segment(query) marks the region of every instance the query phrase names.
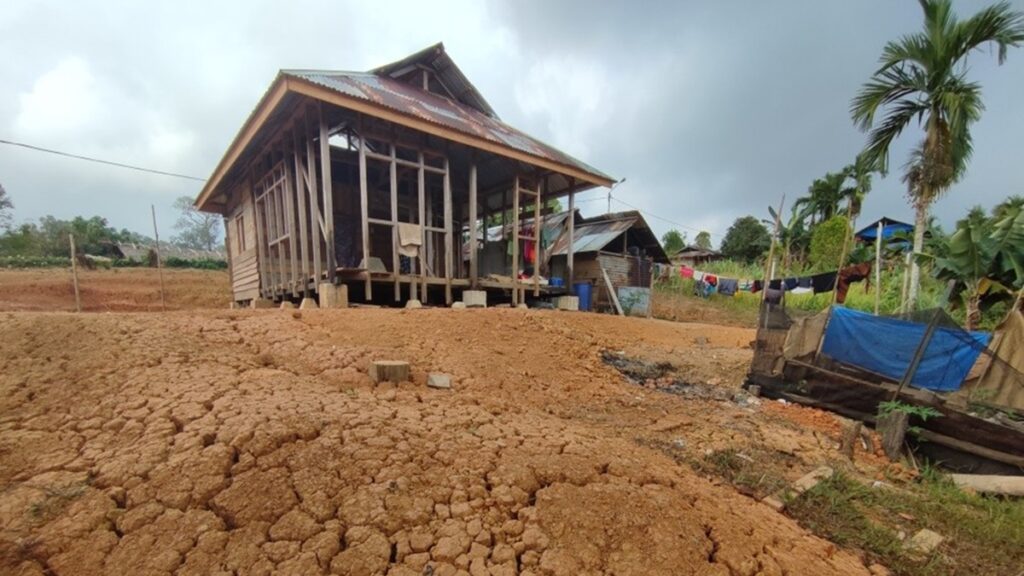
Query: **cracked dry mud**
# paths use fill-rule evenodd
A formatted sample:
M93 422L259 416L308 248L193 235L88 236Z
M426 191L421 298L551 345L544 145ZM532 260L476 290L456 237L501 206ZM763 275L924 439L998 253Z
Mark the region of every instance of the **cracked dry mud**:
M6 313L0 329L0 574L385 574L389 575L766 574L868 574L858 558L808 533L786 517L634 441L638 429L665 431L678 425L650 425L685 410L694 438L705 423L708 443L734 415L714 412L716 404L664 397L631 384L599 358L602 350L645 350L681 359L700 377L739 381L747 363L752 331L563 313L510 310L391 310L184 312L161 315ZM372 359L410 360L415 382L373 387L365 373ZM423 383L432 370L452 374L452 391L429 390ZM695 333L709 340L705 347L692 345ZM757 427L732 432L748 437Z

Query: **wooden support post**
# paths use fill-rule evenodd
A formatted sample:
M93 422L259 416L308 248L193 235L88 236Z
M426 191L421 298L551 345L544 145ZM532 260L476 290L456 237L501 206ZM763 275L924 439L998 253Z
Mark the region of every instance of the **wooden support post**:
M337 266L335 254L334 220L333 201L331 156L329 140L329 131L324 112L324 102L319 102L319 129L322 183L324 214L327 269L327 278L332 284L336 278Z
M514 179L514 184L512 192L513 203L512 266L511 272L512 280L512 306L518 305L518 289L519 281L518 277L519 245L519 233L520 229L519 212L520 208L519 203L519 193L520 181L518 175Z
M401 294L399 277L400 275L400 261L398 247L399 240L398 227L398 184L397 180L396 145L391 142L390 149L390 160L389 167L391 222L392 242L392 270L394 278L394 300L397 302L401 300Z
M901 459L902 455L904 442L909 420L909 416L906 412L899 410L893 410L877 419L877 428L882 437L882 446L885 453L890 460L897 461Z
M653 310L655 291L655 264L652 256L649 263L650 273L649 294L647 312L647 318L650 319L653 317Z
M259 181L256 177L255 169L252 169L250 175L250 184L249 188L251 201L253 206L253 216L256 233L255 246L257 256L258 272L260 287L260 297L265 299L268 295L268 291L269 283L266 253L264 246L264 233L261 212L261 202L257 200L256 187Z
M567 259L567 272L568 277L566 283L570 290L574 291L574 249L575 211L575 191L573 190L575 182L574 178L569 178L570 189L568 205L569 214L568 215L568 229L567 234L568 238Z
M541 237L542 228L541 213L542 181L538 180L535 190L536 194L534 205L533 231L534 233L534 252L533 273L534 289L533 294L535 298L540 296L539 284L539 280L541 257Z
M478 277L479 273L478 264L478 239L479 231L478 224L477 171L477 166L475 162L470 165L469 182L469 222L470 268L469 272L471 288L475 290L478 286ZM486 218L483 223L484 231L484 235L486 238Z
M360 140L358 161L359 165L359 186L361 210L362 256L362 264L365 269L365 301L372 301L372 284L371 273L369 269L370 249L369 240L368 201L366 153L366 145L365 136L360 132ZM362 123L362 116L359 121Z
M841 438L840 451L847 459L853 461L855 448L856 443L860 441L861 432L863 424L859 421L856 421L844 427Z
M162 273L162 263L160 253L160 248L158 231L155 213L155 206L151 204L151 211L154 229L155 251L158 274L161 303L161 309L166 311L166 303L163 276ZM76 290L76 300L77 298L77 288Z
M761 298L761 310L760 312L763 316L763 326L767 328L768 315L766 306L767 300L768 287L773 275L775 244L780 226L780 220L785 198L784 192L780 201L779 209L774 220L774 227L772 235L768 259L765 265L765 278Z
M453 257L453 231L452 196L449 160L446 155L444 162L443 191L444 226L445 228L444 244L445 252L444 260L445 276L445 302L448 307L452 304L452 279Z
M903 388L911 383L917 371L936 330L942 313L942 309L938 308L933 313L920 342L910 363L899 384L893 394L891 400L897 400L899 395Z
M318 193L318 184L316 166L316 157L313 145L313 140L309 126L310 120L309 110L307 107L307 121L305 125L304 136L306 140L306 165L308 176L308 194L312 228L311 233L314 279L314 284L319 284L323 277L323 265L320 249L324 234L324 221L321 215Z
M427 282L427 269L425 257L426 247L426 228L427 224L426 217L426 205L425 158L421 149L418 155L418 200L419 218L421 237L421 242L419 250L420 275L422 286L421 302L426 303L428 297Z
M77 271L76 245L73 234L69 234L70 251L70 255L72 275L76 312L81 312L81 305Z
M296 296L305 291L300 286L300 276L296 240L296 199L297 181L300 177L298 173L291 170L286 147L287 137L282 142L283 168L285 175L284 192L285 198L288 246L290 265L290 289L292 294ZM305 282L301 282L303 286Z
M608 291L612 302L616 311L617 315L621 316L625 315L616 294L615 288L610 279L605 268L601 265L600 267L605 285Z
M310 281L309 244L308 224L309 220L306 204L306 193L305 182L306 178L301 160L301 141L300 134L304 134L304 129L296 129L293 134L294 150L293 148L295 183L295 187L298 210L299 248L299 255L301 263L301 286L303 295L307 295Z

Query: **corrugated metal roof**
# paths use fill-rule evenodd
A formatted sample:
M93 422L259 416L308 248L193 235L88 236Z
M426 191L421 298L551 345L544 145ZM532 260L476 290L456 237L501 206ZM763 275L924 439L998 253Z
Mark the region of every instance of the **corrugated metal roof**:
M573 238L573 253L577 254L597 251L601 250L625 231L632 227L637 219L619 219L580 225L575 228ZM568 233L563 233L554 243L549 252L550 256L568 255Z
M578 169L609 181L613 178L593 167L495 118L490 117L476 109L392 78L363 72L300 70L283 70L282 74L310 82L347 96L357 98L452 129L506 146L525 153Z

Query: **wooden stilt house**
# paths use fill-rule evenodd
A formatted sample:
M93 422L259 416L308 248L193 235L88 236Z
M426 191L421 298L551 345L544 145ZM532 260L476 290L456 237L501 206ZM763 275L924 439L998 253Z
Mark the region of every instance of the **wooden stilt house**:
M450 58L440 43L402 60L367 72L281 70L241 129L195 201L197 208L225 216L234 301L283 300L315 295L325 286L347 285L354 301L400 302L409 298L451 303L461 289L495 289L514 303L558 289L543 285L538 266L523 261L523 243L539 244L537 226L533 237L525 237L519 219L543 222L545 201L564 197L571 212L576 192L614 183L610 176L502 122L491 107ZM463 244L479 237L480 228L499 217L512 222L504 274L480 275L478 255L489 247L472 242L468 261L463 260ZM545 256L531 250L534 261L543 263ZM569 264L567 284L571 285L573 266Z

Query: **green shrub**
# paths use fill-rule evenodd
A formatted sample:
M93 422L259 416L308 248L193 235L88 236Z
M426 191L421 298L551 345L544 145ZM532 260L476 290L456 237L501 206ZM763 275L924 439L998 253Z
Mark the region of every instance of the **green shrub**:
M228 268L227 262L223 260L207 259L197 259L191 260L174 257L169 257L162 263L169 268L186 268L212 270L223 270Z
M70 267L70 259L66 257L52 256L24 256L15 255L11 256L0 256L0 268L39 268Z
M814 228L811 241L809 259L813 269L819 271L834 270L841 267L839 262L844 246L851 233L846 217L836 216L819 224Z

